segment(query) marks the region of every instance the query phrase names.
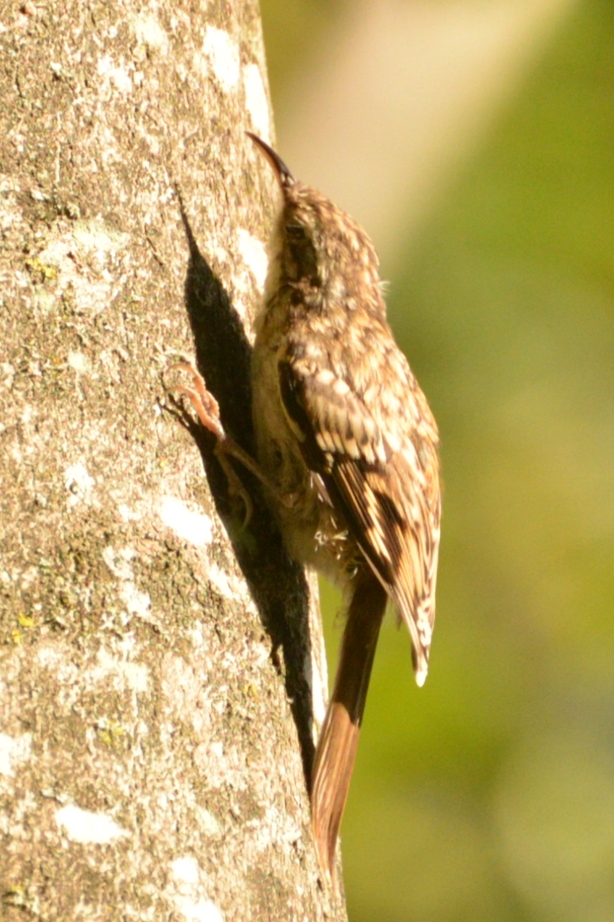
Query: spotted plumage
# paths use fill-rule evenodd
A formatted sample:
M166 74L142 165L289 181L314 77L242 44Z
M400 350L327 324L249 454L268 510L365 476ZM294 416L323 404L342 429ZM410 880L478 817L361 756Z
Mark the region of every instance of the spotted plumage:
M427 403L387 323L377 256L369 238L357 223L318 192L294 180L275 152L254 136L274 166L284 195L279 230L279 252L270 273L267 299L257 322L253 364L253 411L259 463L274 510L291 553L300 561L314 566L342 584L348 597L348 616L335 686L316 752L312 790L312 817L321 864L332 870L338 829L349 785L377 637L387 598L392 600L411 635L416 680L421 686L426 678L435 611L435 588L439 542L440 498L437 427Z

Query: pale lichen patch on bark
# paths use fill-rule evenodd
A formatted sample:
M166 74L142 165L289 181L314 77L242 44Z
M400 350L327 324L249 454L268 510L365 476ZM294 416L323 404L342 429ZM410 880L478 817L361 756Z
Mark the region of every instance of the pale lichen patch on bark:
M156 15L151 10L145 11L129 16L128 22L139 44L144 46L144 51L151 53L152 51L166 54L169 46L169 36Z
M102 553L102 558L109 569L119 581L119 595L125 606L128 619L133 615L151 623L156 623L152 611L152 604L150 594L137 588L131 561L138 556L134 548L127 546L118 550L111 546L107 546Z
M32 746L32 736L29 732L16 737L11 736L5 733L0 733L0 775L11 776L15 774L17 769L19 768L31 758Z
M30 258L28 264L31 272L39 272L43 277L53 271L54 293L56 301L56 310L61 310L61 298L70 298L75 310L88 314L97 313L106 309L121 290L126 280L125 271L129 261L127 250L129 236L112 228L99 218L77 221L72 225L65 221L56 221L37 255Z
M69 350L67 360L68 365L76 372L77 376L87 374L91 369L90 359L82 352Z
M132 78L129 71L135 71L135 65L131 62L128 66L116 63L110 55L102 55L97 62L97 72L101 80L101 96L108 97L114 89L124 95L132 93L134 87Z
M203 51L210 63L213 73L221 88L227 92L235 90L238 84L240 76L240 52L238 44L228 32L211 25L206 26L203 44Z
M197 547L208 546L213 539L213 523L210 517L189 507L190 506L178 498L166 496L161 499L158 510L162 522L173 531L176 536Z
M215 562L211 562L207 569L207 576L209 581L223 598L232 599L242 598L249 607L255 613L256 609L249 592L249 589L245 580L228 573L219 567Z
M125 657L119 658L104 647L100 647L96 655L96 662L84 671L83 676L84 683L99 684L103 683L119 692L126 690L140 694L148 693L150 686L150 669L146 665L129 660Z
M250 314L249 306L253 298L254 290L258 293L260 301L262 299L269 270L269 256L267 247L257 238L244 228L238 228L236 237L237 241L235 250L241 261L235 259L232 273L231 282L234 308L246 324L245 331L249 342L253 345L254 338L252 324L247 323Z
M64 472L64 482L65 488L68 493L67 504L69 508L76 507L80 502L88 505L92 505L94 501L94 488L97 481L90 475L84 460L81 460L68 466Z
M111 817L104 813L97 813L72 805L67 805L56 810L55 817L57 824L62 829L69 840L77 843L102 845L109 844L119 838L129 835L128 831L120 827Z
M217 532L212 518L193 508L182 500L171 496L163 496L156 508L161 520L177 537L198 549L201 564L207 580L224 599L241 599L256 614L256 609L250 595L248 586L244 579L220 567L218 563L210 559L205 549L211 545Z
M259 293L263 294L268 271L269 261L266 247L262 242L243 228L239 228L237 232L237 250L239 255L249 270L253 279L257 286Z
M250 63L243 68L243 81L246 106L251 122L251 126L256 134L264 140L270 143L270 108L260 68L256 63Z
M166 893L168 899L187 922L224 922L224 918L215 903L206 897L206 876L196 859L191 854L174 859L170 866L170 878Z
M315 725L318 729L323 722L325 715L328 699L328 683L326 670L322 675L321 666L321 660L317 657L312 655L305 657L304 663L304 671L307 681L312 692L312 696L313 716ZM317 732L313 736L317 738Z

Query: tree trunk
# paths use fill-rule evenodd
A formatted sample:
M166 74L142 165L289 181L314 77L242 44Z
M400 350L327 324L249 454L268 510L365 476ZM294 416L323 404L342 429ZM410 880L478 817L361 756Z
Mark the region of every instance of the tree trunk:
M224 425L247 450L251 449L249 366L251 322L262 293L267 261L265 246L278 204L273 176L243 131L268 135L270 114L257 1L195 5L182 0L142 8L117 2L4 3L0 7L0 251L2 346L0 354L0 795L0 888L3 918L122 920L345 920L344 898L319 876L309 823L308 783L313 751L312 714L321 719L326 681L315 583L289 560L254 482L237 470L254 501L254 513L247 529L212 451L212 441L167 393L168 370L176 354L192 355L220 404Z

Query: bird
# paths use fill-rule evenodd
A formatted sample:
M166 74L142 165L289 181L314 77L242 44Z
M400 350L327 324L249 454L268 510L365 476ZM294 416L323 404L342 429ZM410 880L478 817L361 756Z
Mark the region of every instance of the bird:
M222 445L258 476L291 557L315 569L342 587L345 603L345 624L333 689L316 746L311 779L311 821L319 866L334 879L337 841L355 760L378 636L388 602L392 603L410 632L415 680L420 687L426 679L435 614L435 596L440 535L441 495L438 428L428 403L388 323L378 258L372 242L359 223L321 193L295 179L276 151L256 134L246 132L272 166L283 199L272 235L272 256L262 306L256 318L252 365L252 412L257 456L253 460L226 435L218 419L210 426L213 404L203 400L204 384L182 389L193 401L203 422L215 432Z

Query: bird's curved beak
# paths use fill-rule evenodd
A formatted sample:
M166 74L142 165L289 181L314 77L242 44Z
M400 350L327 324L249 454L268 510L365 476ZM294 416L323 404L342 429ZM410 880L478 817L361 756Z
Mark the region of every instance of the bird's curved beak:
M247 131L246 133L257 146L261 149L273 168L282 190L291 187L295 182L294 178L285 164L273 148L257 136L251 132Z

